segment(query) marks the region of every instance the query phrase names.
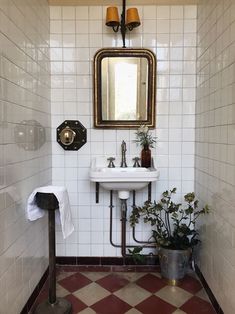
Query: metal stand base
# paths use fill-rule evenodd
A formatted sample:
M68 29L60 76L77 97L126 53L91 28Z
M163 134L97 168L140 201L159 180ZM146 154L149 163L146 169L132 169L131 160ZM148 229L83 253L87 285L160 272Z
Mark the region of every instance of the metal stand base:
M54 304L50 304L47 300L38 305L34 314L71 314L72 312L72 306L70 302L69 302L65 299L61 298L57 298L56 303Z
M178 286L180 284L180 280L172 279L166 279L168 285L173 286Z

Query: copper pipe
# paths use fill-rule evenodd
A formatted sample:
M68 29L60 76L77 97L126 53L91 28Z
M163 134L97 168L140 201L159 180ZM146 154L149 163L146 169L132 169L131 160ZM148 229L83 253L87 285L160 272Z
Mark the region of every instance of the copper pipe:
M145 247L152 248L156 248L156 245L152 246L154 245L151 246L147 245L148 244L148 243L151 244L155 243L155 241L143 241L137 240L135 233L135 227L133 227L132 230L132 234L133 240L137 243L142 244L146 244L146 245L146 246L142 246ZM136 193L134 189L133 192L133 202L132 204L133 208L136 207ZM149 197L149 185L148 187L148 199ZM151 190L151 185L150 188Z
M114 243L112 238L113 228L113 207L114 209L113 202L113 191L110 191L110 207L109 205L110 211L110 232L109 236L110 244L114 247L118 248L122 248L122 245L120 244L116 244ZM147 245L142 245L143 248L155 248L155 246L148 245L146 242L143 243ZM138 245L125 245L126 248L134 248L139 247ZM137 242L138 244L138 240L134 242ZM135 240L134 237L133 239ZM134 190L133 192L135 192Z
M125 257L126 255L126 221L127 221L126 217L127 211L127 200L125 199L121 199L121 248L122 256Z

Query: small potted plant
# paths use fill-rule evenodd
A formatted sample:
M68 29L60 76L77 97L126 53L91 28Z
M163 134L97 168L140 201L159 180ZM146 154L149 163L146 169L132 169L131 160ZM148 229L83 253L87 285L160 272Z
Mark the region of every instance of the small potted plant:
M153 148L156 141L150 132L148 127L145 125L141 125L138 129L136 133L136 138L135 142L141 146L142 147L141 156L141 167L145 167L147 168L151 167L151 152L150 148Z
M202 215L209 213L209 208L207 205L201 210L198 209L198 201L195 197L195 193L189 193L184 196L185 206L179 203L175 203L172 201L172 197L176 192L176 188L172 189L172 190L164 192L160 201L151 203L147 201L143 207L134 207L130 217L131 226L135 226L139 221L142 218L145 223L149 223L153 227L152 236L156 242L156 245L159 249L159 257L162 277L166 278L172 284L177 284L177 281L184 277L188 266L193 247L200 241L198 238L198 232L195 228L195 221Z

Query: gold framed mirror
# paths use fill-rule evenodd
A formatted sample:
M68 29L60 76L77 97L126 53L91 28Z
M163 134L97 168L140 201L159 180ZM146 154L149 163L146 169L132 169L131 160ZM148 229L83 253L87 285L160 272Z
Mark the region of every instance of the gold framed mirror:
M116 129L135 128L142 124L144 124L151 128L155 127L156 97L156 58L153 52L147 49L121 48L106 48L100 50L95 54L94 61L94 127L99 128L111 128Z

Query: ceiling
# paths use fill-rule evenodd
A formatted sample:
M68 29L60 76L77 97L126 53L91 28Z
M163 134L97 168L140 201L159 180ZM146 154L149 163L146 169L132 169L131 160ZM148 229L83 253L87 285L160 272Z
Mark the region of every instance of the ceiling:
M121 5L123 1L119 0L48 0L49 4L52 5L66 5L70 6L81 5ZM152 4L165 5L174 5L191 4L195 4L199 3L200 0L127 0L127 5L131 5L135 4L136 5L148 5Z

